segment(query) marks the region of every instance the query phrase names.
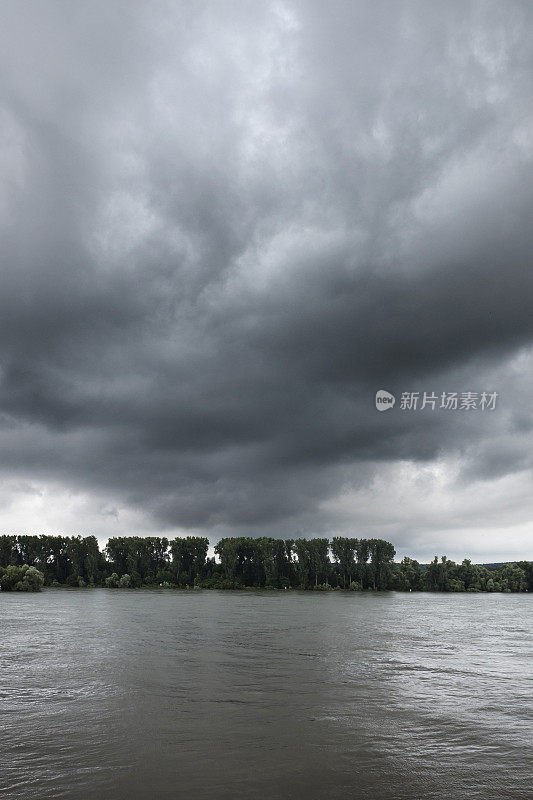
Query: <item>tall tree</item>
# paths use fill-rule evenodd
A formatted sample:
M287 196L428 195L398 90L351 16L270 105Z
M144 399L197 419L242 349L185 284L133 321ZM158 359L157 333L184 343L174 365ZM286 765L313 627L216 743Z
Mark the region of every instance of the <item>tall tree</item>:
M392 570L393 562L396 551L392 544L382 539L371 539L369 545L371 560L373 584L373 589L384 590L390 587L392 576Z
M368 587L367 564L370 553L369 541L365 539L355 539L355 548L357 564L357 575L359 583L363 589Z
M235 580L236 576L239 557L239 545L237 539L233 538L222 538L217 544L214 549L215 553L219 556L223 570L227 579L231 580Z
M349 585L356 570L355 557L356 539L352 538L338 537L333 537L331 547L334 558L338 562L343 578L343 585L346 589L347 580Z

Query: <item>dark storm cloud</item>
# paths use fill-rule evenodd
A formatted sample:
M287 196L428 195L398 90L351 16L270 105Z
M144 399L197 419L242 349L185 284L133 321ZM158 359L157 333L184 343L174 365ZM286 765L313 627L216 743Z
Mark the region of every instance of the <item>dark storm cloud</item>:
M530 468L528 376L510 375L511 363L531 346L533 288L531 62L532 7L526 3L333 3L251 4L4 2L0 41L3 76L2 235L0 317L1 460L6 472L46 476L144 508L157 520L186 527L241 526L273 530L308 515L347 485L363 486L376 462L428 461L450 453L462 454L464 479L488 478ZM373 402L375 390L500 391L504 406L492 415L376 413ZM334 524L324 515L316 527Z

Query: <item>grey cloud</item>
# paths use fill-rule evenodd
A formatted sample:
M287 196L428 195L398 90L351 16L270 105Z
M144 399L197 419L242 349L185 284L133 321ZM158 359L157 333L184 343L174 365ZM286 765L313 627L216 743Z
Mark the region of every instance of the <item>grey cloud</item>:
M376 389L500 390L506 387L483 382L510 380L508 366L533 340L531 196L531 6L526 3L459 3L333 3L326 14L322 3L233 4L49 3L6 3L2 10L3 113L8 160L0 164L7 188L1 202L0 401L4 422L0 444L4 470L25 476L47 475L62 483L109 494L108 509L123 503L146 509L155 520L190 528L277 530L306 524L328 530L336 521L318 508L348 483L357 486L370 481L376 464L412 459L423 463L457 451L465 460L464 479L502 475L530 467L524 432L531 430L531 410L508 393L503 412L488 416L377 414L372 403ZM518 379L518 395L531 391L526 375Z

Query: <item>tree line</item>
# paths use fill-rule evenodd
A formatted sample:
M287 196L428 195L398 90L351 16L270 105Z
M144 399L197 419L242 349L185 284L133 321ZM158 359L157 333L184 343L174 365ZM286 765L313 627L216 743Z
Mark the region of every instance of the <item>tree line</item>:
M34 591L43 586L134 588L149 586L232 589L253 588L374 591L379 590L458 592L521 592L533 589L533 563L527 561L490 567L472 564L467 558L459 565L444 556L425 565L407 557L396 564L394 546L385 540L352 538L276 539L265 537L230 537L221 539L214 548L217 558L208 556L208 538L191 536L169 540L164 537L112 537L102 552L95 536L58 536L2 535L0 539L0 589L5 590Z

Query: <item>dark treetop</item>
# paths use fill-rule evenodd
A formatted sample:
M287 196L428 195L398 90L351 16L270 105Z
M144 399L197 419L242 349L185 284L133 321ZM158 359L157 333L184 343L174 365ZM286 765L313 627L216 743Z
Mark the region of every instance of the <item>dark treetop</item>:
M227 589L254 588L331 590L329 589L463 592L524 592L533 589L533 563L526 561L510 564L484 566L472 564L467 558L459 565L443 556L424 566L407 556L399 563L394 563L395 547L382 539L335 538L289 539L238 537L221 539L214 549L220 560L208 557L208 538L190 536L169 541L166 537L112 537L102 552L95 536L0 536L0 586L2 590L38 591L43 586L106 586L112 588L135 588L143 586L189 587Z

